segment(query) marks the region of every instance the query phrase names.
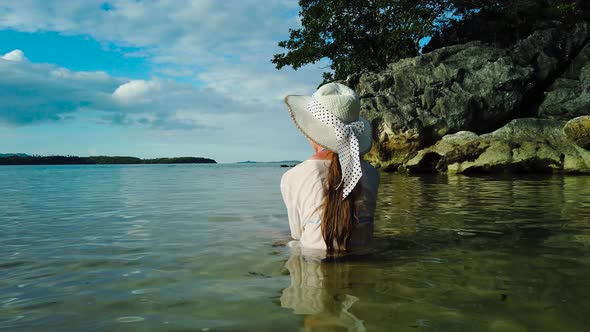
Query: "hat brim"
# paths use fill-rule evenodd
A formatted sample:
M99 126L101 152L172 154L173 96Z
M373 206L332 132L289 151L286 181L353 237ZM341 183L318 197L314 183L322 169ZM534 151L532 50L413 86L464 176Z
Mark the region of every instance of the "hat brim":
M337 142L335 132L333 127L322 122L314 117L312 113L308 111L308 105L311 100L311 96L291 95L284 98L287 105L292 119L299 130L309 139L321 146L335 152L337 151ZM361 155L366 154L371 149L372 141L372 130L370 122L364 118L359 116L359 120L364 122L364 130L358 138L359 144L359 150Z

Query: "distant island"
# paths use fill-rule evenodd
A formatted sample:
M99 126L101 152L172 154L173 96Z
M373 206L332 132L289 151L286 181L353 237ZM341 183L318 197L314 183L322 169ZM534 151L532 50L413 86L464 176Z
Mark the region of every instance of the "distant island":
M27 157L29 155L22 153L5 153L7 154L0 153L0 158L4 157L17 156Z
M124 156L92 156L88 157L68 156L32 156L24 154L0 154L0 165L74 165L97 164L190 164L199 164L203 163L208 164L216 164L216 160L200 157L179 157L167 158L141 159L136 157Z

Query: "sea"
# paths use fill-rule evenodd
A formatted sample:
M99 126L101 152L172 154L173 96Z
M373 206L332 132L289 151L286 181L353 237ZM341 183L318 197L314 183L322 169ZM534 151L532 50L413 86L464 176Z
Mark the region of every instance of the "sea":
M382 173L375 223L375 243L369 250L331 258L309 257L284 244L290 239L287 216L278 184L286 168L274 163L239 164L101 165L0 166L0 331L539 331L588 331L590 319L590 176L535 175L463 176L428 175L412 176Z

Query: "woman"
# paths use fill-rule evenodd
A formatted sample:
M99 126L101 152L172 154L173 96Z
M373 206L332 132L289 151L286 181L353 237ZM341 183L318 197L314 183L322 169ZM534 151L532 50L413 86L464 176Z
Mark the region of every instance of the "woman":
M359 115L360 109L359 96L351 89L339 83L329 83L321 87L311 96L287 96L285 100L295 124L310 141L315 153L312 157L285 173L281 180L281 190L288 212L291 235L303 249L320 249L332 254L368 245L372 241L373 227L373 219L379 182L379 172L359 157L371 149L372 137L370 123Z

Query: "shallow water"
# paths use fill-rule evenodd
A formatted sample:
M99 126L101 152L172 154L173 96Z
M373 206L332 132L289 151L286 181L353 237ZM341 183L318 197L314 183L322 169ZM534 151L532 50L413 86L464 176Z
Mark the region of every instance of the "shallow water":
M286 169L274 164L220 165L13 166L0 168L0 328L12 331L40 330L47 331L81 330L92 331L268 330L469 331L585 331L590 323L590 189L590 177L461 177L431 176L409 177L383 173L376 223L376 245L371 252L324 262L290 253L289 249L275 244L289 238L287 222L278 187L279 178Z

